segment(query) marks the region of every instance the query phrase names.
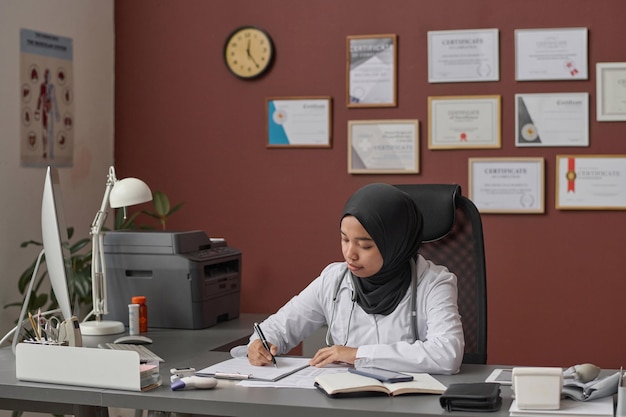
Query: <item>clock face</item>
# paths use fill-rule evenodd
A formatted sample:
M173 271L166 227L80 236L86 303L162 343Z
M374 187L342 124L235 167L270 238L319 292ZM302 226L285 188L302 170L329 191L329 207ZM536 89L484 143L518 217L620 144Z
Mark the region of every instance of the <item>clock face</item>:
M248 26L236 29L227 39L224 49L224 58L227 66L232 73L241 78L254 78L259 76L265 72L269 67L271 63L273 55L273 45L270 37L264 30L257 28Z

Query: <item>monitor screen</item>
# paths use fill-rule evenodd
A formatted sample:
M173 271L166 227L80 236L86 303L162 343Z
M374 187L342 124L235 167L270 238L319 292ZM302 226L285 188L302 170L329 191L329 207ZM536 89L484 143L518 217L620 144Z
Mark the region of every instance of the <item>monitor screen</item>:
M42 237L46 263L51 285L64 319L70 319L72 314L68 288L68 279L72 277L71 257L63 206L61 188L57 169L53 167L48 167L45 179L43 193L41 215Z

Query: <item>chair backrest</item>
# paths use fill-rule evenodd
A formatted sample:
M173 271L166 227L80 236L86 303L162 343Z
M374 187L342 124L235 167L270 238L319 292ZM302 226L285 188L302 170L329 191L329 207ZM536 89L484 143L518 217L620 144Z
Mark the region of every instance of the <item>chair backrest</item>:
M465 349L463 363L485 364L487 360L487 309L486 276L484 245L481 217L475 205L461 194L461 186L454 184L403 184L396 187L409 194L421 210L424 221L424 237L419 252L425 258L437 264L445 266L457 276L458 288L458 306L462 321L465 339Z

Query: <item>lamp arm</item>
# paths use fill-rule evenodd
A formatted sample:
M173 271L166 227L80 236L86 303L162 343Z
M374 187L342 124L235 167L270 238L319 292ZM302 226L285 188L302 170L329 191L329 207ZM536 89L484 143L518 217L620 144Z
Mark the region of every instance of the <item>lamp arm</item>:
M96 214L94 219L91 225L91 234L97 234L101 232L103 226L107 216L107 207L109 200L110 195L114 185L117 181L114 168L111 166L109 169L109 173L107 179L104 196L99 210Z
M99 321L102 315L108 313L106 299L106 278L105 274L104 261L102 229L107 216L107 207L112 189L117 181L114 168L110 166L104 194L100 209L96 214L91 226L90 232L92 239L92 262L91 266L92 278L92 292L93 312L96 316L96 320Z

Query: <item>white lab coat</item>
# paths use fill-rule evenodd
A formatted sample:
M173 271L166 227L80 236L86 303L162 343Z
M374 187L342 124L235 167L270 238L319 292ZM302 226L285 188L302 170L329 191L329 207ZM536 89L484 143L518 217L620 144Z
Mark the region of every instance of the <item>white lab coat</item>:
M452 374L459 371L464 351L464 337L457 305L457 287L456 276L443 267L426 260L420 255L417 262L418 281L416 299L418 331L418 341L413 342L411 326L410 286L405 296L393 312L387 315L367 314L353 299L352 282L348 278L345 262L338 262L328 265L314 281L261 324L265 336L269 342L277 346L279 354L285 354L323 325L329 325L333 343L358 348L355 366L374 366L406 372L424 372L436 374ZM333 299L338 280L342 280L335 305ZM257 338L254 334L251 341Z

